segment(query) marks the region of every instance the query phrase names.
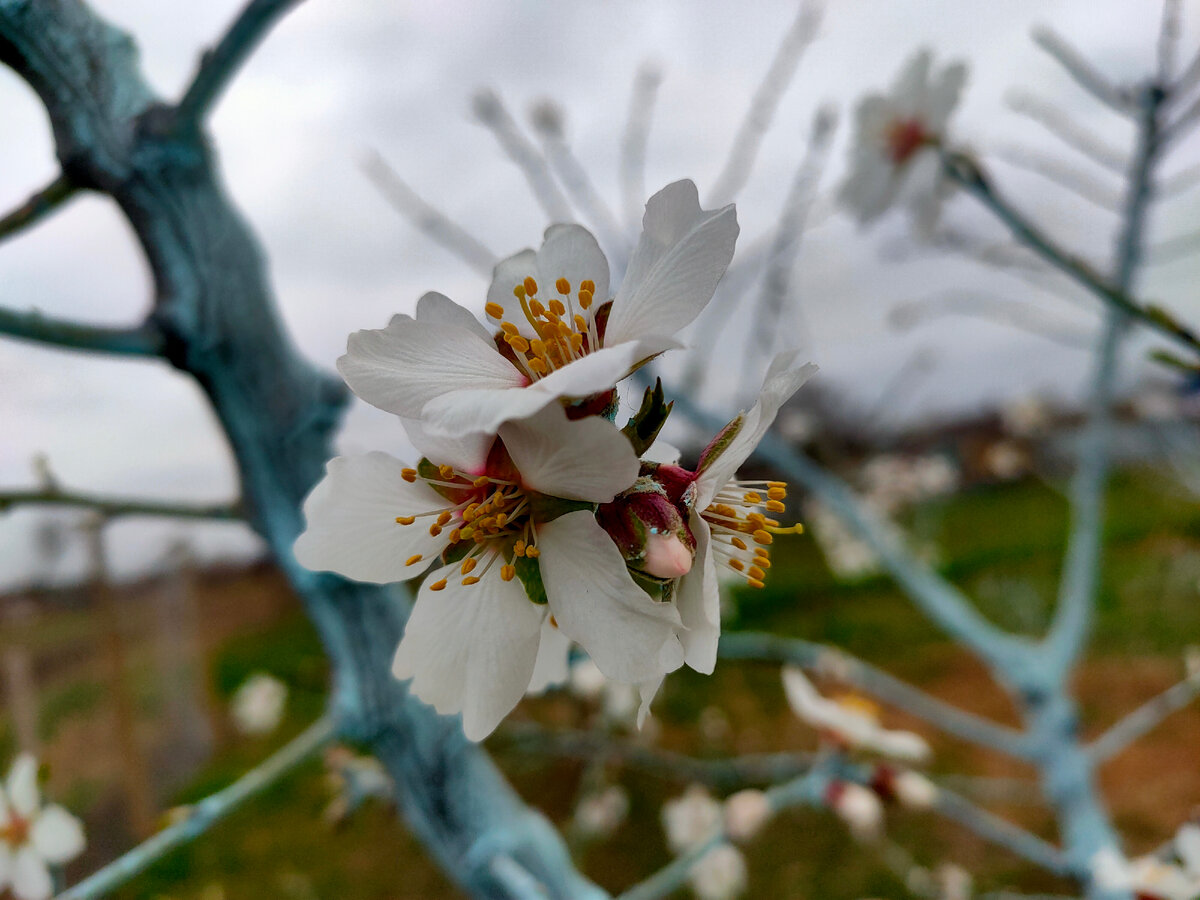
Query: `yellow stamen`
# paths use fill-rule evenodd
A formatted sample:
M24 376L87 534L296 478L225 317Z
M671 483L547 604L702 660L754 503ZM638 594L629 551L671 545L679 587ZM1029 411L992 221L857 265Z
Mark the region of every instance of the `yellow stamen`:
M517 326L510 322L502 322L500 325L502 331L508 335L515 335L519 334L519 330Z
M534 300L530 300L529 305L530 310L534 316L544 316L546 309L540 302L535 299Z
M536 558L540 556L540 552L537 547L530 546L526 548L525 553L525 557Z
M785 499L787 495L786 488L782 487L770 487L768 490L768 498L774 500L781 500Z
M416 469L406 468L402 470L402 477L406 482L413 483L417 477L417 473Z
M431 525L429 529L429 534L435 537L439 536L443 530L441 526L436 524Z
M439 467L439 473L443 479L452 480L455 476L453 467L449 465L444 464Z
M513 551L515 557L520 557L525 554L526 544L523 540L519 540L514 544Z
M568 338L573 351L578 353L582 349L583 341L583 336L576 333L571 333Z
M412 524L415 520L416 516L398 516L395 520L397 524L406 525Z
M540 375L544 375L547 371L547 367L545 363L541 358L536 357L528 361L528 366L530 370Z
M506 336L505 341L519 353L524 354L530 349L530 344L528 340L522 336L518 335Z
M452 516L449 511L442 511L436 520L436 524L439 526L444 526L451 520Z
M457 543L461 538L461 529L455 528L450 532L449 540L451 544Z
M485 313L491 318L499 320L504 316L505 310L501 305L493 302L489 302L485 304ZM505 323L502 323L501 327L503 328Z
M508 564L501 566L500 574L503 581L508 582L512 581L516 575L515 566Z
M523 282L524 289L527 295L530 296L536 295L538 291L538 286L536 280L530 276L527 276Z
M559 299L551 299L549 302L549 308L552 313L557 316L563 316L566 312L566 307Z
M765 577L765 571L761 568L757 566L751 566L748 571L748 574L750 578L761 580Z
M752 588L761 589L765 587L764 582L758 579L750 578L747 581L748 586Z
M741 539L737 537L733 537L731 540L731 544L741 550L747 550L747 544Z
M565 278L561 277L556 280L556 287L559 293L565 295L569 295L571 290L570 282Z
M430 585L429 588L432 591L440 591L444 589L447 585L447 579L442 579Z
M586 320L581 314L575 314L573 318L576 329L580 332L588 332L588 325Z
M477 583L481 580L477 577L473 576L468 576L463 578L461 583L465 586L469 586Z
M737 559L731 559L729 562L729 566L734 569L738 571L744 571L745 567L743 562Z
M786 508L783 502L776 500L769 500L766 505L766 507L769 511L776 512L784 512Z
M581 290L578 296L581 308L585 310L588 310L593 300L593 293L586 290Z
M519 284L513 287L513 295L519 300L524 301L526 297L526 290L524 284Z
M759 529L753 532L753 537L756 542L763 545L769 545L774 541L772 536L767 530Z
M760 494L754 491L750 491L743 495L743 501L749 504L758 504L762 502L762 498Z
M485 486L489 483L490 479L487 475L480 475L472 482L473 486L477 488Z
M473 557L468 557L463 560L460 567L461 574L466 575L470 573L477 565L477 560Z
M590 279L586 279L580 282L580 290L585 292L594 293L595 289L594 281Z
M410 566L420 562L423 558L423 554L415 554L407 559L405 565Z

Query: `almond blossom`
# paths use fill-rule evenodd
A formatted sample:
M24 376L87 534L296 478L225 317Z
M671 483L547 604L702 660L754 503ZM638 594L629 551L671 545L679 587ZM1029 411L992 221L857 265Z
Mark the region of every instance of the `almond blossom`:
M936 222L949 185L942 176L939 150L950 114L956 105L966 77L966 66L956 63L947 66L935 75L931 70L932 55L924 49L909 60L888 93L867 95L857 107L856 134L851 148L850 169L840 191L840 199L864 225L878 217L894 204L910 208L922 230L929 231Z
M48 900L54 891L50 867L61 865L75 858L84 850L85 842L82 823L60 805L43 805L37 783L37 762L30 754L21 754L14 760L7 779L0 791L0 892L7 886L18 900Z
M527 691L564 675L568 641L579 643L608 677L631 684L659 677L683 664L679 614L672 605L656 602L633 581L617 548L595 519L594 504L608 501L634 481L639 465L627 438L603 417L570 420L556 403L529 419L503 423L496 438L485 443L448 439L413 426L409 435L425 457L415 469L384 453L330 460L326 476L304 503L307 528L294 545L297 560L310 569L334 571L358 580L385 583L409 579L435 567L422 584L393 664L396 677L412 680L411 691L443 714L462 713L464 733L475 741L487 736Z
M696 185L686 180L668 185L648 200L641 235L620 288L609 302L609 265L594 237L579 225L552 225L539 251L525 250L497 264L485 307L491 325L485 328L470 312L439 293L422 297L415 318L399 314L383 329L353 333L337 366L352 391L368 403L407 419L420 419L426 429L447 434L493 434L505 422L531 416L559 398L583 398L609 391L618 381L658 354L679 345L673 336L703 311L732 257L738 229L733 205L714 211L700 209Z

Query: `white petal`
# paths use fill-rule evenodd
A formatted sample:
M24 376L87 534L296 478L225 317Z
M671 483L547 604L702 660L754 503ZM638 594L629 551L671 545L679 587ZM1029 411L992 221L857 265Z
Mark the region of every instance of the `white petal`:
M961 63L955 63L945 67L929 87L926 102L926 126L938 133L943 132L947 119L957 104L967 76L966 66Z
M432 572L420 589L392 667L397 678L412 678L411 692L443 714L463 713L463 731L469 739L479 741L488 735L521 698L531 681L545 609L529 601L519 580L503 582L498 563L476 584L464 586L458 563ZM433 592L428 587L442 578L449 582L444 590Z
M926 110L924 100L929 81L932 56L930 49L922 48L908 60L898 76L892 88L891 99L899 115L908 116L922 113Z
M30 841L42 858L51 864L60 865L73 859L83 852L86 845L82 822L61 806L51 805L42 810L34 820L31 827Z
M16 757L11 766L6 784L7 795L12 811L24 819L32 819L40 806L40 797L37 782L37 773L38 769L36 760L31 754L21 753Z
M13 875L14 857L12 852L7 843L0 841L0 892L3 892L5 888L9 883Z
M530 417L560 397L583 397L609 389L641 364L661 352L680 345L668 338L652 338L600 350L575 361L526 387L505 389L455 390L433 400L424 408L423 418L428 428L454 434L482 432L495 433L504 422Z
M522 283L526 277L537 277L538 272L535 252L531 249L526 249L501 261L495 266L492 279L487 296L487 303L501 306L505 311L503 320L514 324L528 338L536 337L533 327L527 319L518 300L513 293L514 286Z
M659 438L642 454L642 461L671 465L678 465L682 456L682 451L676 447Z
M9 806L4 788L0 784L0 830L4 829L10 822L10 817ZM0 881L0 885L2 885L3 881ZM3 842L0 842L1 847Z
M499 354L494 344L479 337L474 331L450 325L421 322L397 315L385 329L357 331L349 336L346 354L338 360L337 367L351 390L362 399L386 411L405 417L419 417L428 401L452 391L523 386L529 380Z
M664 675L660 675L637 684L639 699L639 705L637 713L637 728L642 728L649 713L651 704L661 686L664 679Z
M500 429L500 435L520 474L523 485L538 492L564 498L594 502L608 502L618 493L631 486L638 476L639 463L627 438L609 420L594 416L572 421L558 404L552 404L531 418L507 423Z
M416 321L431 324L449 325L469 331L485 342L493 343L493 336L470 311L438 292L428 292L419 299L416 309Z
M631 257L625 278L614 300L606 330L605 343L610 346L650 334L674 334L694 320L708 303L731 260L739 230L734 207L730 205L718 210L701 210L695 183L685 180L669 185L649 199L643 221L643 232Z
M588 510L569 513L538 528L541 572L551 610L562 632L586 650L604 674L613 679L631 684L653 678L682 664L684 655L675 631L681 624L674 605L653 601L631 578L619 550Z
M798 352L788 351L776 356L768 370L759 399L751 410L743 415L741 427L720 454L705 462L705 467L696 481L697 493L696 508L702 510L708 506L714 496L735 474L737 470L753 451L772 424L780 408L818 369L814 364L797 365Z
M548 615L543 622L536 660L527 693L532 694L540 694L552 686L566 682L570 676L569 658L570 641L551 621Z
M694 669L705 674L711 674L715 667L720 629L720 599L715 565L712 552L709 525L694 511L690 517L689 525L697 542L695 557L691 570L679 579L676 590L676 603L682 623L687 630L681 632L680 638L685 654L685 662Z
M1200 825L1188 823L1182 826L1177 830L1174 840L1174 850L1188 872L1195 877L1200 877Z
M305 500L304 511L307 527L293 546L298 563L315 571L334 571L360 581L383 583L405 580L419 575L446 545L448 539L429 535L430 520L419 519L409 526L396 523L396 516L408 516L447 507L450 503L419 479L412 484L402 478L404 463L384 453L373 452L361 457L339 457L328 461L326 475ZM405 561L417 554L424 556L424 562L408 566Z
M556 289L557 278L566 278L570 284L572 298L577 297L580 282L591 279L595 284L594 299L596 305L606 302L609 297L609 265L594 236L583 227L573 224L555 224L546 229L544 243L536 255L539 286L539 299L546 305L551 298L563 299Z
M11 883L13 893L18 900L47 900L52 896L53 886L50 874L45 863L32 846L26 845L17 850L14 860Z
M409 418L401 418L401 423L410 441L420 455L439 465L448 464L463 472L475 474L483 474L488 455L495 440L494 433L476 432L461 434L451 434L429 428L424 420Z

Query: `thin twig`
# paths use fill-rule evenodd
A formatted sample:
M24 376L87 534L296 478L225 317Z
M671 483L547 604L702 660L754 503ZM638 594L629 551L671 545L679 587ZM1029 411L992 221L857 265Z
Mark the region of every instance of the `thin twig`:
M1116 756L1134 742L1152 730L1170 715L1188 706L1200 693L1200 675L1189 677L1175 684L1125 716L1107 730L1090 745L1088 752L1093 762L1100 763Z
M1128 92L1120 89L1106 78L1088 62L1078 50L1073 47L1060 35L1046 26L1036 26L1032 33L1033 42L1061 65L1076 83L1093 97L1123 115L1129 115L1136 110L1136 104Z
M483 275L490 275L498 257L465 229L419 196L378 153L370 153L364 160L362 166L363 172L389 204L425 235Z
M1187 257L1200 250L1200 229L1150 244L1146 251L1147 262L1151 264L1158 264L1170 262Z
M993 844L1007 848L1016 855L1036 864L1047 871L1064 876L1071 875L1071 869L1059 848L1016 825L976 805L943 787L939 787L933 809L946 818L956 822Z
M881 670L840 650L799 639L781 637L764 633L727 633L721 636L718 653L722 658L773 662L797 665L810 670L835 672L838 679L963 740L1019 758L1028 758L1029 750L1022 733L941 701Z
M8 238L37 223L58 209L67 201L76 195L78 188L64 173L44 188L32 194L24 203L0 219L0 239Z
M732 202L748 180L763 138L775 117L784 93L791 83L806 49L815 37L821 20L822 10L819 3L806 0L801 6L791 26L785 34L763 78L752 97L744 118L739 126L722 170L713 182L706 201L707 207L720 207Z
M41 489L0 491L0 513L21 506L62 506L87 508L108 519L132 516L138 516L237 521L244 520L245 513L239 504L195 504L166 502L65 491L52 484Z
M1026 91L1011 91L1006 99L1009 106L1013 111L1031 118L1064 143L1098 164L1116 173L1124 174L1128 161L1121 152L1104 143L1088 130L1074 122L1067 114L1052 104Z
M196 74L176 108L177 121L183 126L195 126L205 117L241 67L263 39L270 28L301 0L252 0L242 10L216 46L203 55Z
M657 93L662 77L657 67L645 62L638 70L635 76L628 114L620 145L619 164L619 180L621 187L623 211L628 227L636 231L641 222L643 205L646 199L644 181L645 160L650 126Z
M995 159L1039 176L1055 184L1107 212L1120 212L1120 197L1118 191L1063 160L1025 148L1014 145L993 148L992 153Z
M1159 85L1168 85L1172 80L1179 40L1181 33L1181 0L1164 0L1162 16L1156 52L1156 80Z
M0 334L13 338L78 350L121 355L144 356L163 356L164 344L160 331L148 323L130 328L115 328L87 325L70 320L50 318L37 311L19 312L0 308Z
M146 869L172 850L197 838L248 799L270 787L306 760L335 736L335 727L332 718L324 716L275 754L228 786L191 806L185 819L168 827L58 896L55 900L93 900L106 895Z
M1033 304L976 292L950 290L924 297L901 301L888 312L888 323L894 327L907 330L930 320L950 315L968 316L990 321L1018 329L1075 349L1090 349L1094 343L1089 333Z

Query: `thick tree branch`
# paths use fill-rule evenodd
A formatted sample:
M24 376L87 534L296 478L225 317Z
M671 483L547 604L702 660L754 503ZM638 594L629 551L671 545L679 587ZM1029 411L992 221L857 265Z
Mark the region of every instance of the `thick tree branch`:
M34 193L22 204L11 212L0 218L0 240L10 237L30 227L49 215L74 196L79 190L72 180L65 175L61 175L46 187Z
M194 126L204 119L238 71L264 38L271 27L302 0L252 0L242 10L229 29L214 48L203 55L197 73L176 108L176 114L180 124Z
M0 334L8 337L75 350L119 355L160 357L164 352L164 341L158 329L150 324L129 328L115 328L87 325L69 320L47 317L37 311L19 312L0 308Z
M56 486L35 490L0 491L0 513L21 506L63 506L87 508L106 518L117 518L131 516L143 516L211 520L239 521L244 519L244 513L239 504L199 504L175 503L74 492L63 491Z

